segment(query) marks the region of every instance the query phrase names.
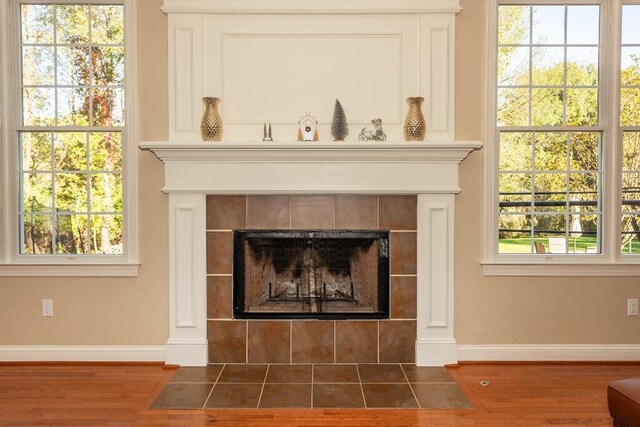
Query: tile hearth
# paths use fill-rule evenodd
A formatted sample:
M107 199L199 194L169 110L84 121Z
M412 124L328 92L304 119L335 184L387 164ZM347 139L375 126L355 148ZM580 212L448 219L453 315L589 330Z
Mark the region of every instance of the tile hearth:
M150 409L214 409L319 408L371 408L382 409L419 408L428 409L471 408L471 404L446 368L434 367L417 367L412 364L302 364L298 365L260 364L211 364L206 367L179 367L152 405Z

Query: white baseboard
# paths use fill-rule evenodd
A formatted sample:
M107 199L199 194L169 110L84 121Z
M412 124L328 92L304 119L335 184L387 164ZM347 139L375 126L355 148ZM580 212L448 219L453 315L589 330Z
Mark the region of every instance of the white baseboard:
M518 345L458 345L458 361L589 361L640 361L640 344L606 345L587 344L583 345L561 345L534 344Z
M45 345L41 346L0 346L0 362L25 362L29 361L42 362L66 361L73 362L163 362L165 358L165 346L49 346Z

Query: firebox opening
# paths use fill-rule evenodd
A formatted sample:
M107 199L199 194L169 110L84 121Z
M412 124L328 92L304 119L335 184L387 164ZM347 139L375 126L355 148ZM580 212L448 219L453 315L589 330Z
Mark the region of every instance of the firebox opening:
M234 234L234 317L242 318L389 318L389 231L321 230L278 230L274 231L236 230Z

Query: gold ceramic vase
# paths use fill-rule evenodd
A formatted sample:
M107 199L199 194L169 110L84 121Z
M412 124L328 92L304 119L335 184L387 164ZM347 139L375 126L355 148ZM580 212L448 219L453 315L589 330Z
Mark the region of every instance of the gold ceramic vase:
M409 109L404 124L404 137L406 141L423 141L426 135L426 122L421 110L421 106L424 101L424 97L410 97L406 99L409 106Z
M202 100L205 106L204 114L203 115L200 128L203 141L221 141L223 134L223 125L222 120L218 111L218 106L220 102L220 98L216 97L204 97Z

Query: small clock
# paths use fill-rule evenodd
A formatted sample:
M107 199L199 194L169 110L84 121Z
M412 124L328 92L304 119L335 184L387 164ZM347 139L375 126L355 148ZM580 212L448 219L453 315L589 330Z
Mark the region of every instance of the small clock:
M317 121L315 117L311 116L311 112L306 112L305 115L300 118L299 122L298 141L318 141Z

